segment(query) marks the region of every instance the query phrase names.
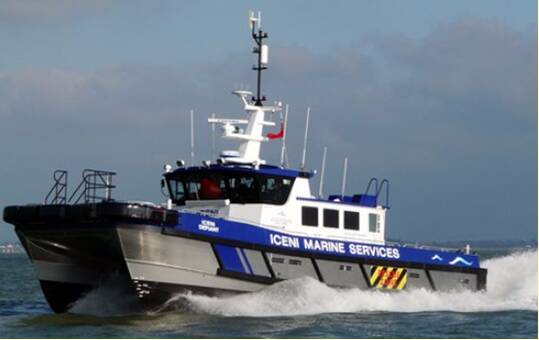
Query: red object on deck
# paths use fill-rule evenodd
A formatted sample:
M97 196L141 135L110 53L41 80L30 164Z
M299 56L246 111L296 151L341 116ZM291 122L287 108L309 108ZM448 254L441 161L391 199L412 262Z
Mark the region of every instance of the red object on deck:
M220 199L222 195L222 192L218 184L214 181L210 179L206 178L204 178L201 182L201 188L199 192L200 198L203 199Z

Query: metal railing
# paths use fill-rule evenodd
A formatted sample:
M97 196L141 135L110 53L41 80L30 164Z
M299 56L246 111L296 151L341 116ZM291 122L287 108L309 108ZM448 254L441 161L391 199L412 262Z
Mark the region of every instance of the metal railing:
M365 191L363 195L370 195L369 192L371 187L374 183L374 195L372 196L377 196L376 197L377 202L383 189L385 188L385 205L382 206L385 208L389 208L389 181L386 179L384 179L379 182L377 178L373 177L369 180L369 181Z
M45 204L76 204L80 202L89 203L97 202L103 200L108 201L112 200L112 189L116 187L112 183L112 176L116 175L116 172L90 169L85 169L82 173L82 180L76 188L74 192L68 197L67 187L68 181L68 172L65 170L58 170L54 171L53 176L54 184L47 194L44 201Z
M53 174L54 185L47 194L44 201L45 204L67 204L67 188L68 172L65 170L56 170Z
M83 200L85 204L103 200L110 201L112 198L112 189L116 187L112 183L112 177L117 173L108 171L89 169L85 169L82 174L83 178L69 199L70 203L76 204Z
M385 203L384 207L387 208L389 208L389 182L387 179L383 179L378 187L378 189L376 193L376 196L379 197L381 192L385 185Z

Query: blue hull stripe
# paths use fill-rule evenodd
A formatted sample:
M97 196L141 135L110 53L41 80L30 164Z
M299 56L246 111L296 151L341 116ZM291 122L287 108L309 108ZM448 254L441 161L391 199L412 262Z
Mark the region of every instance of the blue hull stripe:
M365 243L307 237L292 235L270 230L259 226L204 215L181 212L179 218L179 223L174 229L195 234L209 236L257 245L265 246L277 249L289 249L304 252L307 256L317 254L329 254L337 256L388 260L396 262L408 262L443 265L458 267L479 268L479 256L452 251L436 250L402 246L369 244ZM231 261L228 265L237 268L236 271L247 272L243 268L237 252L233 254L223 253L228 258L222 262Z
M226 270L234 271L242 273L247 273L243 266L241 261L236 250L236 248L224 245L215 244L215 248L218 255L221 263Z
M254 274L253 270L249 262L248 257L247 257L245 252L243 248L237 248L239 249L244 260L247 266L248 270L251 273L249 274Z

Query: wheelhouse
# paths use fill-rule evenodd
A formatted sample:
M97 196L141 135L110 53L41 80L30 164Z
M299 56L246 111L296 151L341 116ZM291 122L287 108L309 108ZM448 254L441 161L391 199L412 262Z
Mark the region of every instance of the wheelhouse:
M210 166L208 167L198 167L180 168L171 173L165 174L167 186L173 203L179 206L185 205L185 201L222 200L229 199L230 203L249 204L258 203L276 205L283 205L288 200L292 188L297 177L311 177L310 173L271 167L258 168L234 166Z

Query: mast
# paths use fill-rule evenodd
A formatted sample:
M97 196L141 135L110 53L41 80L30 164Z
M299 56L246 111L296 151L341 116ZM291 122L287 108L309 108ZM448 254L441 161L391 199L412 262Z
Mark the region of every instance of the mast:
M257 72L257 86L256 97L252 98L256 106L263 106L262 102L266 100L265 96L261 96L261 77L262 71L267 69L268 59L268 46L262 43L264 39L268 38L268 34L261 30L261 14L262 13L258 12L258 17L254 17L254 13L251 11L249 21L252 33L252 36L256 44L256 45L253 49L253 53L257 54L257 64L251 68Z
M275 122L265 121L265 113L269 112L273 113L282 111L282 103L276 101L274 105L264 106L263 103L266 99L261 93L261 75L262 71L267 69L268 59L268 46L262 42L269 36L261 30L261 13L256 18L253 12L249 13L249 23L252 37L256 44L253 51L257 56L257 64L251 68L257 72L257 91L255 96L249 91L241 90L237 90L232 93L239 97L248 116L248 119L230 119L212 118L208 119L209 123L222 125L223 134L222 137L239 141L240 144L237 150L223 150L221 157L216 160L220 163L239 164L249 164L256 167L261 164L265 164L265 160L260 159L260 151L262 143L276 138L271 138L263 134L263 130L265 126L275 126ZM245 128L239 128L239 125L245 125Z

